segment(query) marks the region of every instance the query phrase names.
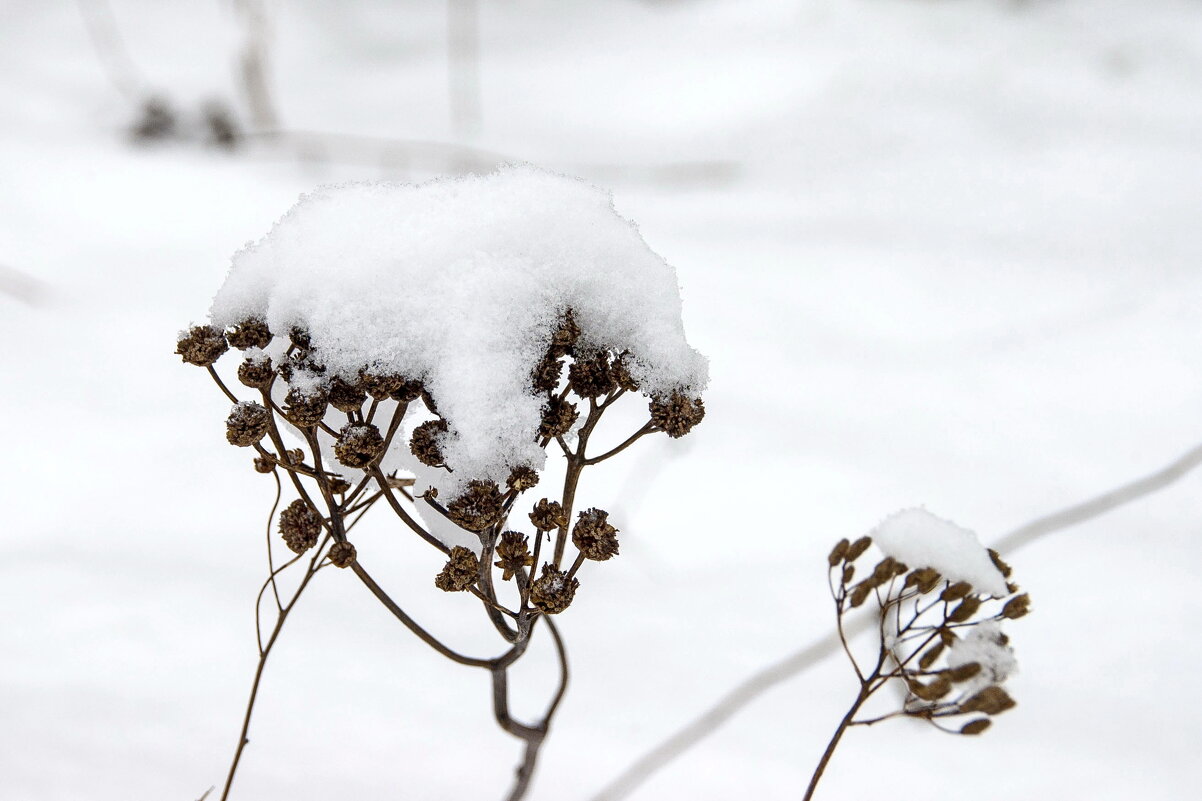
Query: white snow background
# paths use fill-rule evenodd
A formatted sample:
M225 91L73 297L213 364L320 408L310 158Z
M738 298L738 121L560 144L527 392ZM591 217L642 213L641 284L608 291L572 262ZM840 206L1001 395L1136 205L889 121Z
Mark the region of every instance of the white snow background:
M540 164L612 188L617 208L679 273L688 341L711 360L706 419L687 439L650 438L585 476L580 501L608 509L622 533L622 556L585 569L576 602L562 618L574 680L545 750L531 799L588 799L624 767L751 672L832 631L824 556L838 538L863 535L895 510L921 505L991 541L1025 522L1157 469L1202 440L1202 4L1180 0L680 0L676 2L493 0L481 3L482 129L461 135L448 123L445 2L272 3L272 79L287 128L364 136L320 148L307 138L228 154L186 143L134 148L122 134L132 110L101 71L75 3L56 0L0 7L0 409L5 447L0 476L0 799L194 799L225 778L255 661L251 604L264 572L262 544L273 484L223 439L228 404L202 373L172 355L177 330L203 317L233 255L317 184L362 179L421 180L498 156ZM979 738L956 738L901 721L848 733L817 797L1181 799L1202 780L1198 626L1202 474L1158 494L1006 555L1035 612L1007 626L1022 671L1006 685L1020 704ZM349 575L324 570L296 609L271 660L233 797L247 799L449 799L501 797L520 748L492 722L486 673L449 664L407 633ZM856 687L850 668L836 656L770 692L636 793L638 799L797 798ZM231 68L241 34L230 3L108 2L142 78L181 105L232 92ZM406 609L462 650L492 654L499 646L476 601L432 588L441 559L381 519L355 542ZM514 674L515 714L536 713L551 690L550 654L537 648Z

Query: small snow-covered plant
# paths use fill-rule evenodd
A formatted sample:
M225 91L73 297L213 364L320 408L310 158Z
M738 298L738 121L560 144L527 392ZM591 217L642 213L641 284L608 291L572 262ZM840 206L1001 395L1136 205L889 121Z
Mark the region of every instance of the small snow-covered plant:
M681 438L702 420L706 362L684 339L675 273L613 209L609 195L577 181L528 168L508 168L492 175L419 185L367 184L327 188L303 199L263 240L237 254L206 325L194 326L180 335L176 350L185 362L204 367L233 405L225 424L229 443L255 451L254 470L276 476L278 508L283 474L295 496L277 517L278 534L293 557L278 567L269 535L268 570L257 607L274 602L277 622L265 640L260 626L258 669L222 799L227 797L243 749L263 666L290 611L312 577L328 565L346 568L410 631L449 660L491 672L493 710L500 727L526 743L509 799L523 797L568 678L563 640L552 619L574 603L584 563L608 561L619 553L619 531L606 511L578 500L582 473L652 433ZM413 618L367 571L371 549L351 540L356 524L382 500L402 526L433 547L430 575L432 587L474 599L505 644L498 656L473 657L453 651ZM521 723L509 713L507 671L526 651L541 622L559 653L560 678L540 719ZM598 424L621 399L641 394L645 411L634 430L602 438ZM250 398L240 398L214 365L232 347L243 354L233 373ZM532 492L548 473L548 452L564 461L554 491ZM281 591L277 577L299 561L305 570L291 595Z
M922 720L948 733L978 736L990 726L992 718L1016 705L1002 685L1016 669L1016 661L1001 621L1019 619L1029 612L1029 596L1010 581L1011 569L994 550L982 548L974 533L915 507L890 516L868 536L838 542L829 555L829 578L840 639L858 680L859 691L833 735L811 779L804 799L810 799L835 749L849 726L872 725L901 716ZM866 662L856 659L845 634L844 617L853 609L867 605L875 607L877 647ZM869 700L889 685L902 688L901 705L860 716ZM861 560L874 545L884 554L868 571Z

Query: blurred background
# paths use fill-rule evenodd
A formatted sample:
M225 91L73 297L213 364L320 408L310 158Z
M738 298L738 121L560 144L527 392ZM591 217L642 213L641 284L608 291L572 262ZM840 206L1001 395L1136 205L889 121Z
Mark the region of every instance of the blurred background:
M12 1L0 3L0 403L5 455L0 472L0 797L8 799L195 799L224 780L255 663L252 601L265 572L261 541L275 486L222 437L228 405L203 374L173 356L176 331L202 319L236 248L263 235L302 193L322 183L367 179L414 181L525 160L601 184L680 275L690 342L712 358L707 420L686 440L650 439L596 470L580 491L585 503L609 509L624 538L619 560L585 574L574 607L561 619L574 674L530 798L592 799L630 764L750 674L833 630L823 558L835 540L862 535L895 509L921 504L994 542L1017 526L1160 468L1202 440L1199 298L1202 282L1202 3L1190 0L374 0ZM1162 491L1007 555L1036 612L1009 627L1023 673L1010 686L1020 705L980 738L957 738L905 721L850 732L828 771L818 797L1180 799L1201 781L1197 638L1202 475L1189 475ZM487 674L451 665L411 637L348 575L324 572L305 594L272 657L233 797L260 799L500 798L520 747L492 724ZM858 685L844 660L833 656L769 692L633 792L633 799L796 798ZM406 609L461 649L489 655L498 645L474 601L433 590L439 555L404 541L381 519L357 544ZM515 674L516 714L534 716L551 690L550 654L535 651Z

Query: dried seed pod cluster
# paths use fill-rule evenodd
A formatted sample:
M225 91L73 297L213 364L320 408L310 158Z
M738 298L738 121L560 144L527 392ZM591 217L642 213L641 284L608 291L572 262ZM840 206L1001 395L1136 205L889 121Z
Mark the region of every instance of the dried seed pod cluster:
M879 625L880 649L878 666L872 674L862 672L849 647L848 651L869 695L887 683L900 682L907 690L901 709L864 722L875 722L885 717L904 716L925 720L944 730L964 734L980 734L990 726L990 718L1016 705L1002 685L1015 669L1015 658L1000 623L1024 617L1029 611L1029 597L1010 581L1012 571L993 550L987 553L1009 593L1001 598L976 591L971 583L956 576L945 576L929 565L907 565L886 554L870 566L859 563L873 544L869 536L850 542L843 538L828 555L832 591L842 632L842 616L872 599ZM946 725L958 717L963 721L951 729Z

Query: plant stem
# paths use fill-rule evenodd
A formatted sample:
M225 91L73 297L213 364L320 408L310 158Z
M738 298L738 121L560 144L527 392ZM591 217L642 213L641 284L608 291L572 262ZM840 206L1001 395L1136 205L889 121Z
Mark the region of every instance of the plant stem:
M830 759L844 734L858 711L870 694L867 684L863 684L856 699L843 718L828 744L814 772L802 801L810 801Z

